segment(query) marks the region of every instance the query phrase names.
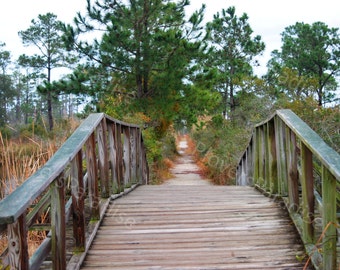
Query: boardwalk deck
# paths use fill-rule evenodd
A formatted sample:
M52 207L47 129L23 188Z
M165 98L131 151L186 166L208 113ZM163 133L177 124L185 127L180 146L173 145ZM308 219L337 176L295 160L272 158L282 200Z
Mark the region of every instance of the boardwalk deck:
M288 216L278 203L249 187L201 185L162 185L160 186L141 186L127 196L111 202L105 218L87 255L81 269L85 270L94 269L129 269L133 270L150 269L248 269L303 269L303 263L296 258L304 255L303 247Z

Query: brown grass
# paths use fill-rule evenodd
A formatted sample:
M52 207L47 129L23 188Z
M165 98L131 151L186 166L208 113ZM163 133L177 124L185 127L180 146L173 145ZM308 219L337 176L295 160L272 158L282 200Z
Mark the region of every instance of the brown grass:
M0 132L0 200L11 193L29 177L45 164L67 138L75 129L80 124L76 121L70 121L68 124L67 132L55 132L59 134L52 139L40 139L33 135L31 136L24 136L14 139L6 140ZM36 249L46 237L46 232L29 231L28 236L29 255L32 255ZM7 231L3 232L0 232L0 256L7 247ZM49 212L41 214L36 223L47 223L49 218Z

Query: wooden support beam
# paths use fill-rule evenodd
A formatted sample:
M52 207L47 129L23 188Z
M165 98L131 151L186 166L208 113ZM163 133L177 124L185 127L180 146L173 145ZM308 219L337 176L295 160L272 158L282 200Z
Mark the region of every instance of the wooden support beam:
M124 190L124 170L123 153L122 134L122 126L119 124L117 124L116 127L115 138L115 142L117 158L116 162L117 164L117 175L119 192Z
M64 179L62 174L51 184L51 229L52 233L51 237L52 245L52 254L53 270L62 270L66 269L66 233L65 210L65 198Z
M305 243L309 244L314 242L314 229L313 225L314 219L314 187L313 168L312 153L302 142L301 147L301 163L302 175L301 179L302 193L302 206L303 212L302 210L303 226L303 238Z
M337 235L336 226L337 222L336 211L337 206L336 201L336 195L337 191L336 184L336 180L334 176L323 165L322 170L322 187L323 209L323 224L324 236L322 249L323 251L323 269L336 270L337 266Z
M124 172L124 187L125 187L130 183L131 179L131 147L130 132L130 128L128 127L124 127L123 130L123 135L124 139L123 146L123 152Z
M275 129L275 125L274 120L268 122L268 138L267 136L268 144L268 154L269 172L269 176L268 174L270 184L269 189L271 194L276 194L278 191L278 180L277 165L278 167L277 161L276 144Z
M17 269L28 270L29 268L28 246L27 241L27 237L26 216L24 212L17 220L17 221L7 226L8 230L8 252L6 258L7 263L10 268L8 269Z
M114 193L117 192L118 187L117 168L118 170L117 159L117 155L116 136L116 124L114 123L110 123L107 128L108 128L108 132L109 150L109 159L111 175L112 187Z
M86 162L87 166L88 182L89 195L91 212L91 219L95 220L99 220L100 216L100 212L98 186L98 175L97 162L95 150L95 137L93 132L86 143Z
M86 196L85 191L83 179L82 156L82 151L79 151L73 160L71 164L71 183L72 205L73 227L73 232L75 240L75 251L79 252L85 250L86 239L85 238L85 205L84 201Z
M288 178L288 188L289 208L294 212L298 210L299 206L299 186L298 179L297 156L297 152L296 137L294 133L287 126L286 131L287 156Z
M102 198L108 198L110 195L109 178L108 174L109 172L108 168L109 164L108 159L107 133L107 128L106 121L104 118L98 126L97 126L96 130L98 149L98 160L100 177L101 195Z

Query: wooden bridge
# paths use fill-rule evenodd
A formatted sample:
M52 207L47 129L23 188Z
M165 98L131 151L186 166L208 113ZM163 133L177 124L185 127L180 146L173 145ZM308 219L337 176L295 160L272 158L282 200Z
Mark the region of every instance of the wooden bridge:
M339 270L339 245L340 156L323 142L309 127L290 111L282 109L267 121L256 126L248 147L240 161L237 172L237 186L225 186L203 185L199 182L169 184L156 186L148 185L148 168L141 130L138 126L126 124L102 114L90 115L43 168L24 182L19 188L0 202L0 230L8 241L8 249L0 256L0 269L185 269L309 269L304 265L313 264L315 269ZM28 233L39 230L46 233L46 238L31 255L27 241ZM38 218L45 212L49 213L49 224L41 224Z

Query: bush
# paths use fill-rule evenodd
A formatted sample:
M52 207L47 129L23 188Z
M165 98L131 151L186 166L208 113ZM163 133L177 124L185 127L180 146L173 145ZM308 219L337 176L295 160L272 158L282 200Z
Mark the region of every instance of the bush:
M230 120L226 120L218 116L213 118L208 122L206 123L205 128L200 130L197 132L193 131L192 136L196 145L196 156L198 157L200 164L204 166L207 173L207 177L211 178L216 184L235 184L235 172L240 158L243 153L246 146L248 144L251 130L240 126L234 123Z

